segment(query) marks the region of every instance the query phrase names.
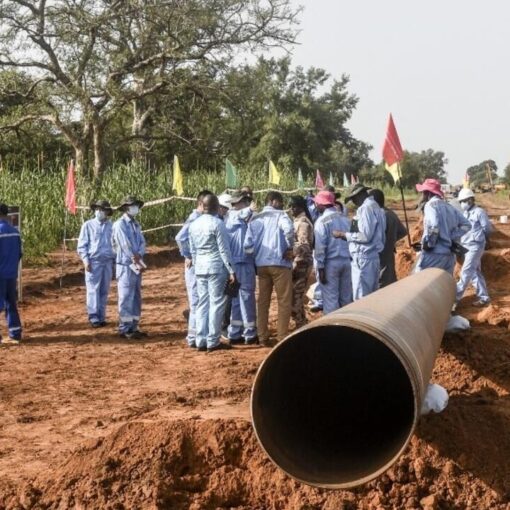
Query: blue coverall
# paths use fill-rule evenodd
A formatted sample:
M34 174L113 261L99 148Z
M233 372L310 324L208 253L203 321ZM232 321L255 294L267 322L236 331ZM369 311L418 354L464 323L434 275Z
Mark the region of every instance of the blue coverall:
M0 219L0 310L4 309L6 317L9 337L15 340L20 340L22 336L22 330L21 323L17 307L17 281L19 264L22 254L20 232L5 219Z
M125 213L122 217L115 222L113 226L113 235L114 245L116 249L116 276L118 288L119 333L124 334L135 333L138 329L141 313L141 283L142 277L141 273L137 274L129 267L133 262L133 257L136 253L142 257L145 255L145 240L140 225L136 220Z
M380 208L372 197L367 197L357 210L353 220L353 232L346 232L346 238L349 244L349 250L352 260L351 266L352 272L353 298L357 300L379 289L380 265L379 253L384 249L385 240L386 220L384 210Z
M227 231L223 221L210 214L203 214L190 225L189 232L189 244L197 283L198 303L196 310L196 344L198 348L207 347L208 349L216 347L220 342L221 329L226 301L225 286L229 275L234 273Z
M185 282L188 299L189 308L188 331L186 339L189 345L195 344L196 340L196 309L198 302L197 284L195 274L195 269L193 265L186 267L185 265ZM175 237L181 255L187 259L192 260L189 243L189 230L191 223L201 216L201 212L194 210L188 217L183 226Z
M227 215L225 224L229 238L232 261L237 279L240 284L239 295L232 299L231 319L227 334L230 339L237 340L242 337L246 340L252 340L257 336L256 321L256 305L255 292L256 282L255 263L252 255L246 254L244 250L244 243L249 221L252 215L250 207L238 210L231 209Z
M332 232L336 230L345 232L349 230L350 222L347 217L338 212L335 207L330 207L323 212L314 225L315 244L314 255L316 270L325 269L326 283L321 283L324 315L352 302L351 264L349 250L347 241L333 237Z
M461 243L468 251L465 255L457 287L457 291L456 300L459 301L462 297L467 286L472 283L475 289L477 297L481 302L486 303L490 301L486 282L481 270L481 259L485 249L486 241L493 229L487 213L480 207L474 205L464 213L464 217L471 223L471 230L464 235L461 239Z
M82 225L77 246L77 251L84 264L92 266L90 271L85 271L86 297L87 310L89 321L93 324L99 324L105 321L108 296L113 272L113 265L115 261L115 254L112 239L112 222L108 220L100 222L96 217L87 221Z
M439 268L448 272L453 276L455 264L455 256L451 249L453 241L459 241L462 236L471 229L471 224L458 210L437 196L433 196L425 205L424 210L423 225L422 248L416 268L416 272L429 268Z

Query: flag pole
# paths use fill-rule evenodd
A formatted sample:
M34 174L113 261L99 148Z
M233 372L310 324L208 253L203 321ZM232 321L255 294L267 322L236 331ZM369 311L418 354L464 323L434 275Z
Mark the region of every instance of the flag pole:
M68 214L68 210L66 206L65 211L64 229L63 238L63 242L62 259L61 264L60 285L60 289L62 289L63 279L64 268L66 249L67 230Z
M407 235L409 247L410 249L412 246L410 232L406 206L405 201L404 193L400 168L400 164L398 161L397 165L398 169L399 181L399 187L400 189L403 208L404 213L404 217L407 231Z

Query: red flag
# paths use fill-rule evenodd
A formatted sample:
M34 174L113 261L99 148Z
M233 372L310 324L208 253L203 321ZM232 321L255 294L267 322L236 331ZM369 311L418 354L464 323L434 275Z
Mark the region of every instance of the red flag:
M71 214L75 215L77 210L76 203L76 192L75 187L74 166L72 159L68 167L66 183L65 206Z
M316 176L315 185L316 189L320 189L324 188L324 182L320 173L319 169L317 169L316 172Z
M403 151L401 145L394 123L391 113L388 122L387 131L385 140L383 148L383 158L385 162L388 166L392 166L393 164L402 160L403 156Z

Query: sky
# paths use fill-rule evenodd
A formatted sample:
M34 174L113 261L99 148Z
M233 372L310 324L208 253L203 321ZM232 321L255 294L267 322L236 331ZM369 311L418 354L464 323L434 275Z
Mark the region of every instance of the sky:
M450 183L460 183L466 169L487 159L495 159L500 175L510 159L510 0L469 0L290 0L296 6L302 5L299 44L292 51L294 65L322 67L334 77L339 77L344 73L350 76L349 91L359 97L359 103L348 125L355 137L369 143L374 147L371 158L380 161L388 116L391 111L404 149L417 152L431 148L444 152L448 161L446 168Z

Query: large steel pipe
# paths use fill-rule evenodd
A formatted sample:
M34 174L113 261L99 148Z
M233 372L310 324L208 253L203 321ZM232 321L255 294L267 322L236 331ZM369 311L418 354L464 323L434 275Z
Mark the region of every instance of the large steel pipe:
M255 432L263 448L274 462L289 475L307 484L329 488L347 488L357 486L378 476L393 464L406 447L415 428L436 357L455 297L455 282L447 272L437 269L428 269L402 280L314 322L296 331L275 347L259 368L252 391L251 410Z

